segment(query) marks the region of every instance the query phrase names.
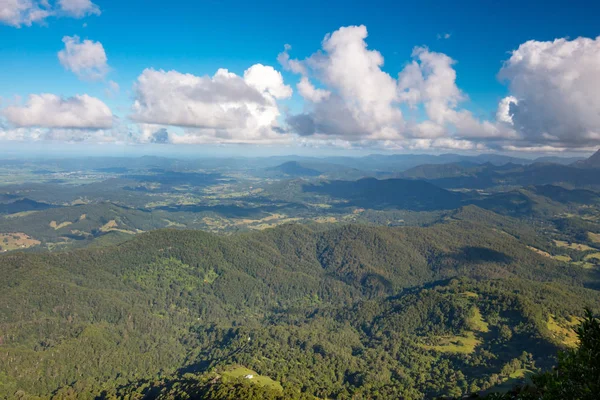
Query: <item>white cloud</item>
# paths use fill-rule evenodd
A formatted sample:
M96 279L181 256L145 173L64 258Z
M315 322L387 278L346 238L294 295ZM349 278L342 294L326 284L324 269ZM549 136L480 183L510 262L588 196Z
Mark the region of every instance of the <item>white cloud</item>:
M101 15L100 8L89 0L59 0L53 7L48 0L0 0L0 23L19 28L23 26L30 26L35 23L39 24L43 24L48 17L55 16L64 16L76 18L82 18L89 15Z
M427 114L430 120L438 124L443 124L456 119L455 108L465 97L456 84L456 73L452 65L456 62L443 53L431 52L426 47L417 47L413 52L413 62L405 67L398 77L398 87L401 99L414 107L420 103L423 103Z
M381 69L384 61L382 55L377 50L368 50L366 41L367 31L365 26L342 27L324 38L322 45L323 51L314 54L304 61L290 60L288 53L289 45L284 53L280 54L279 59L283 66L303 75L298 88L302 95L313 102L312 108L302 115L289 117L288 122L297 133L304 136L315 134L331 135L356 140L366 137L370 139L400 139L404 123L400 109L395 106L398 98L395 79ZM315 75L327 89L315 89L306 77L309 73Z
M244 81L250 86L254 87L262 93L267 93L278 99L289 98L292 94L292 90L290 86L285 85L281 73L270 66L265 66L261 64L255 64L244 72Z
M477 120L469 110L459 108L459 104L468 97L457 87L453 59L442 53L433 52L424 47L416 47L412 54L413 60L398 75L397 80L381 69L385 60L379 52L368 49L366 41L367 29L363 26L341 28L324 39L323 50L302 61L289 59L289 45L279 57L283 66L302 75L298 88L301 95L309 102L304 113L288 116L287 122L291 130L302 136L319 135L330 135L351 141L374 140L392 142L406 142L415 139L425 139L424 143L448 146L453 141L469 140L478 138L487 140L514 137L514 131L508 127L500 127L494 122ZM403 103L414 110L424 110L427 117L425 121L406 120L399 108ZM309 73L323 83L324 89L316 89L308 78ZM441 142L441 137L452 141Z
M77 18L82 18L89 15L100 15L101 13L100 8L90 0L59 0L58 5L61 10L68 15Z
M498 109L496 115L496 119L498 122L502 122L506 123L510 125L514 125L513 118L513 112L511 112L511 104L518 105L518 100L513 96L508 96L504 98L499 102Z
M548 145L560 148L576 148L600 144L600 65L600 37L595 39L579 38L573 40L561 39L545 42L529 41L519 46L504 65L499 74L499 78L508 82L510 93L517 101L510 102L510 111L514 128L530 146Z
M488 118L477 116L467 109L468 97L458 86L454 59L445 54L417 46L405 67L395 77L384 70L384 55L367 46L367 29L363 26L341 27L323 39L322 48L302 60L290 58L290 45L277 58L284 69L298 75L297 91L304 101L298 114L286 115L283 127L279 101L293 96L293 90L275 68L260 64L253 65L240 75L221 68L212 77L149 69L144 70L135 83L131 117L137 125L132 135L127 127L111 128L114 119L110 110L99 100L85 95L64 99L51 95L32 95L24 106L10 106L0 112L11 125L0 127L0 137L63 138L89 138L95 140L129 140L146 143L252 143L347 147L383 147L391 149L432 149L530 151L537 152L587 150L600 144L600 39L558 39L551 42L528 41L513 52L500 71L499 78L508 83L508 92ZM58 55L62 65L83 79L103 79L110 70L102 43L67 36L63 40L66 46ZM15 26L29 25L42 22L55 11L44 1L18 0L0 0L0 22ZM77 17L96 13L97 7L89 0L71 1L63 0L56 4L66 14ZM110 97L120 91L118 84L109 80L105 92ZM441 34L439 38L448 38L450 34Z
M18 128L29 127L79 129L107 129L113 126L113 115L111 111L101 100L84 94L68 98L62 98L53 94L40 94L38 95L30 95L25 105L19 106L10 106L2 110L1 114L6 118L8 122Z
M109 81L107 86L105 90L105 95L108 97L113 97L119 94L120 90L120 86L118 83L111 80L112 81Z
M0 0L0 23L19 28L24 25L26 26L30 26L34 23L42 23L48 16L52 15L52 11L45 1L23 0Z
M306 76L303 76L297 86L299 92L303 98L314 103L318 103L327 98L331 95L331 92L327 90L315 88L313 84L309 80Z
M291 71L297 74L307 75L307 70L301 62L297 60L290 59L289 52L292 48L290 44L284 44L284 52L280 53L277 58L278 61L282 66L285 70Z
M443 53L433 52L424 47L417 47L413 52L413 62L405 67L400 73L398 79L398 85L401 100L405 102L413 108L422 105L429 119L410 128L417 137L435 137L448 136L450 131L455 138L484 139L503 139L515 137L515 132L509 127L499 125L492 121L481 121L474 117L470 111L457 108L467 97L458 87L456 83L457 74L453 66L455 61Z
M78 36L70 37L66 36L62 39L66 47L58 53L58 57L61 64L67 69L75 73L80 79L91 80L96 80L103 79L109 71L109 67L107 63L107 57L103 45L99 42L95 42L87 39L82 42Z
M247 69L242 77L221 68L212 76L197 76L178 72L147 69L139 76L135 88L135 102L133 106L132 119L142 123L160 125L185 127L185 135L171 135L173 141L188 142L206 142L210 141L231 142L243 142L279 140L282 135L279 130L277 120L280 114L276 99L289 97L292 93L292 89L284 83L280 73L270 67L258 64Z
M441 34L437 34L437 38L438 40L441 39L450 39L452 35L450 34L452 33L439 33Z
M456 150L466 151L471 150L486 150L487 148L485 144L463 139L447 138L438 138L436 139L414 139L406 141L401 148L411 150L433 150L437 149Z

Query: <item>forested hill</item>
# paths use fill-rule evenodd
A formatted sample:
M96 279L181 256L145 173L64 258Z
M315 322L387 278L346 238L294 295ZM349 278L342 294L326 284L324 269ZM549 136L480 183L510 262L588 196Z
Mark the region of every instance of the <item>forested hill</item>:
M398 396L415 399L446 394L456 395L482 390L553 362L547 356L570 341L567 328L581 313L585 304L597 310L600 298L594 289L598 282L596 271L569 266L531 250L537 239L525 224L474 207L468 207L448 215L445 222L424 228L391 228L350 225L315 231L300 225L286 225L263 231L224 237L196 231L160 230L140 235L120 245L58 253L9 253L0 258L0 397L37 396L120 397L134 393L167 393L174 388L160 386L169 380L195 379L215 399L220 388L267 391L269 396L327 398ZM237 379L244 367L265 378L255 383Z

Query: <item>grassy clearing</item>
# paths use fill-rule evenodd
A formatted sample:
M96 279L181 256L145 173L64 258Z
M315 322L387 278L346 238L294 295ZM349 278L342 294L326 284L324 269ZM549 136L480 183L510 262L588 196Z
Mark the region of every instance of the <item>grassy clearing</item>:
M41 244L41 242L31 237L24 233L2 233L0 236L0 252L4 252L17 250L24 249L36 246Z
M596 252L596 253L589 254L585 256L584 260L587 261L591 260L592 259L598 261L600 261L600 252Z
M558 261L565 262L571 262L572 260L570 256L566 255L556 255L558 256L553 256L554 259Z
M576 317L572 317L571 320L560 319L556 319L556 317L551 315L547 323L547 327L552 333L553 337L561 342L565 345L570 347L574 347L578 344L579 340L577 335L573 329L577 325L581 322L581 319Z
M186 227L186 225L179 223L171 221L167 219L163 219L168 225L167 224L167 228L171 227L175 227L184 228Z
M318 217L314 218L314 221L318 223L336 223L337 221L338 220L334 217Z
M255 230L262 230L275 227L282 224L300 221L302 218L291 218L284 214L274 213L260 219L229 219L216 217L216 218L205 217L201 220L206 225L208 230L215 231L220 231L233 228L245 228Z
M467 332L464 336L451 336L435 337L433 341L438 342L434 345L422 345L423 348L427 350L431 350L443 353L451 353L470 354L474 352L476 347L482 342L474 336L476 335L472 332Z
M509 376L510 378L515 379L524 378L531 373L533 372L527 369L518 369Z
M489 393L495 393L506 392L514 388L515 385L526 383L526 384L530 383L530 376L534 372L526 369L519 369L511 374L508 378L503 381L503 383L499 384L488 390Z
M531 246L527 246L527 248L535 252L536 253L545 257L552 258L552 255L549 253Z
M103 232L108 232L113 229L117 227L118 225L116 221L117 220L112 220L110 221L101 227L100 226L100 231Z
M244 378L249 375L253 375L252 379L247 379L248 381L264 387L268 387L282 392L283 388L279 382L275 381L268 377L259 375L254 371L249 369L242 366L232 366L221 372L224 379L228 378L233 379Z
M600 245L600 234L594 233L592 232L588 232L587 234L589 239L593 242L595 243L599 243Z
M489 332L489 328L488 323L484 320L480 311L478 307L474 306L473 309L473 317L469 318L468 322L472 330L485 333Z
M15 218L24 217L34 214L38 213L40 211L25 211L21 212L5 215L4 218L9 219Z
M137 233L141 233L141 231L134 231L123 229L118 228L118 224L115 220L111 220L106 224L102 226L99 230L104 233L113 232L119 232L127 234L134 235Z
M565 262L571 262L572 260L570 256L566 255L558 255L554 256L549 253L531 246L527 246L528 248L536 253L545 257L554 259L558 261Z
M67 226L72 225L72 222L67 221L59 224L57 221L51 221L49 224L49 226L55 230L58 230Z
M570 264L585 269L593 269L596 267L595 264L585 261L580 261L578 262L574 262Z
M565 241L555 240L554 241L554 242L557 247L564 248L568 248L573 250L584 251L591 251L598 250L587 245L578 243L569 243Z

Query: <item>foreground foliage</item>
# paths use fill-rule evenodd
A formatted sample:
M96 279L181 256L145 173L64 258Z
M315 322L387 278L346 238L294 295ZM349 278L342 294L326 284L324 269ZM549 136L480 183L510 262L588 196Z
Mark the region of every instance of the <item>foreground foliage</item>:
M548 372L537 374L531 377L533 384L529 386L521 387L507 393L491 395L484 397L488 400L554 400L571 399L590 400L597 399L600 392L600 320L594 317L592 313L588 308L585 318L576 330L579 341L577 348L559 353L557 366Z

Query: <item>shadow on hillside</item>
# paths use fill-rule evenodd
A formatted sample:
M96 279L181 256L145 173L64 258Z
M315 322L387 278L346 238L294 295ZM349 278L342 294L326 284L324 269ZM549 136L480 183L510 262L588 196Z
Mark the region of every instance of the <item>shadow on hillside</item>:
M509 256L504 253L488 248L482 247L468 246L463 248L450 256L458 262L474 264L480 263L490 263L509 264L514 260Z

